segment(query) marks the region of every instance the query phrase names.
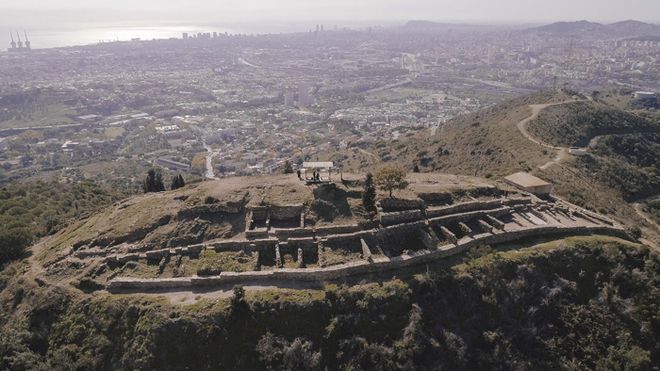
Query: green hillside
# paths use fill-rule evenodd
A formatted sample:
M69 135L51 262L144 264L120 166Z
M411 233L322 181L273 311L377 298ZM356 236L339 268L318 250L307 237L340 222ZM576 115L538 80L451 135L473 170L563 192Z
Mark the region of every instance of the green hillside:
M587 146L591 138L602 135L615 134L624 134L635 132L660 131L660 122L653 122L634 114L599 103L583 101L557 106L548 107L541 112L536 120L532 120L528 127L530 133L544 142L559 146Z
M181 306L159 299L103 294L88 296L27 280L20 274L26 267L17 263L0 274L0 369L272 369L304 370L309 369L429 369L564 369L648 369L660 361L660 290L660 261L656 252L618 239L585 237L549 243L529 249L491 254L452 268L430 266L425 274L363 285L329 286L314 290L288 290L249 292L236 291L232 299L202 300L191 306Z

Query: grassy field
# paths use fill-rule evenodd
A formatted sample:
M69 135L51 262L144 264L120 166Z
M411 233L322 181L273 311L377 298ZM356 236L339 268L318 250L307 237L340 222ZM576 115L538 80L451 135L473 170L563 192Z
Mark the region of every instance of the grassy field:
M33 109L18 113L17 116L11 119L0 121L0 129L15 128L36 127L56 125L70 124L74 122L71 118L76 115L76 111L70 107L63 104L50 104L41 109Z

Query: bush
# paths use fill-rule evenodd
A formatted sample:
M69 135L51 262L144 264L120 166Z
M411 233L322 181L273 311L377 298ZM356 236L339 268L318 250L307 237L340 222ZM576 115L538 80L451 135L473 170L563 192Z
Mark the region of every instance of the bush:
M321 362L321 353L313 350L313 345L310 341L299 338L295 338L293 342L288 342L287 340L273 335L268 331L259 341L256 349L262 362L264 362L269 370L316 370L320 368Z
M26 248L31 244L34 238L33 234L26 228L12 228L14 229L0 230L0 264L13 260L21 258L25 255Z
M88 277L83 277L78 281L77 286L79 289L85 292L91 292L104 289L104 285L103 285L92 279Z

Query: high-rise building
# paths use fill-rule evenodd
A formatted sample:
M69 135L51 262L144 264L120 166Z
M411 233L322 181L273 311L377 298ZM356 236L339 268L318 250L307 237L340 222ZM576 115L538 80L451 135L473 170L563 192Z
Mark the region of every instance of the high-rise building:
M187 32L184 32L182 35L183 40L187 40L189 37Z
M284 95L284 102L285 106L293 106L294 104L294 94L289 92L286 92Z

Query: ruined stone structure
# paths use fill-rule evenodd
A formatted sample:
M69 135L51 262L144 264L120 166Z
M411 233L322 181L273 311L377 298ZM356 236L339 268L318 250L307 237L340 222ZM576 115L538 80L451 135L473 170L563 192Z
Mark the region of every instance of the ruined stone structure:
M347 225L332 225L317 228L305 225L304 205L266 206L252 207L246 210L245 239L222 240L189 246L130 254L112 254L104 257L106 263L120 263L140 259L154 260L184 255L195 257L206 249L222 252L243 251L254 259L254 270L246 272L222 272L215 276L144 279L125 277L115 277L106 284L109 290L135 290L189 287L271 280L327 281L348 276L380 272L428 262L460 253L474 246L486 244L499 244L536 236L602 234L626 237L622 227L609 219L552 197L542 201L529 193L511 198L500 198L483 201L477 200L453 204L429 206L423 199L408 200L396 199L380 200L376 222Z

